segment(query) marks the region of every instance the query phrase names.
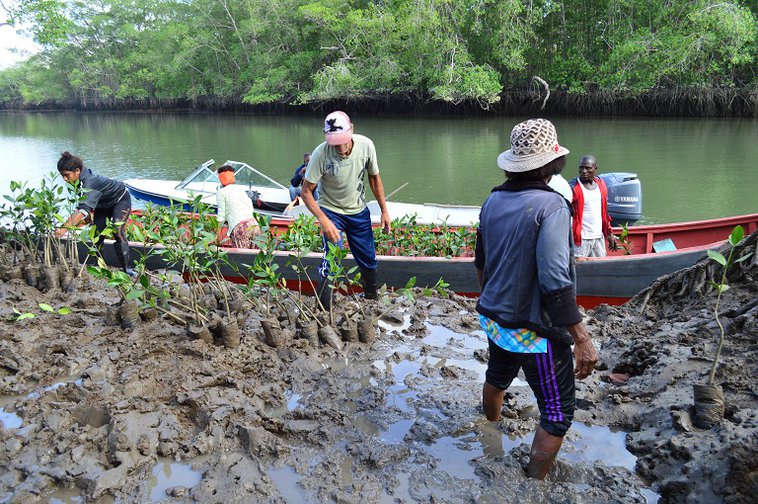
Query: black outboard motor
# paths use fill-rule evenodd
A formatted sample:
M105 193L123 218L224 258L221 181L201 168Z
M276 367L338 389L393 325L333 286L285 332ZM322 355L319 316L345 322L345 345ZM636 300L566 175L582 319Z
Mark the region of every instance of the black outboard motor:
M608 191L607 205L609 214L612 219L612 226L621 226L625 223L631 225L641 218L642 212L642 194L640 181L635 173L621 172L613 172L598 175L606 184Z

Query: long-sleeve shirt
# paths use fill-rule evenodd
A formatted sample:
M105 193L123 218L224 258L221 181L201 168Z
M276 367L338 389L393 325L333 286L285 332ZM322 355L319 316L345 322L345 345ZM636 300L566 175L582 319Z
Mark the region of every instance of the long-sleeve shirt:
M482 207L476 247L475 266L482 272L483 285L476 311L506 328L524 328L532 330L541 336L560 341L571 341L563 326L580 322L581 317L577 308L574 283L575 275L571 253L570 209L566 201L542 182L528 182L514 183L509 181L494 190Z
M121 198L127 190L123 182L108 178L94 173L88 167L81 170L79 179L80 189L84 194L84 198L78 203L77 208L87 212L95 210L97 208L112 208Z
M254 213L253 204L244 187L236 184L230 184L221 188L217 193L218 217L219 221L228 223L228 233L230 234L239 222L252 218Z

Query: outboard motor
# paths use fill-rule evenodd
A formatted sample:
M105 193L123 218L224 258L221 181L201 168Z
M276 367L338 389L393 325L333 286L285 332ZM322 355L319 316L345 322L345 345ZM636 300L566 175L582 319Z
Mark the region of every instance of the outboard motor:
M605 183L608 189L607 208L612 221L612 226L621 226L625 223L629 225L634 224L642 216L642 194L640 181L635 173L621 172L612 172L598 175Z

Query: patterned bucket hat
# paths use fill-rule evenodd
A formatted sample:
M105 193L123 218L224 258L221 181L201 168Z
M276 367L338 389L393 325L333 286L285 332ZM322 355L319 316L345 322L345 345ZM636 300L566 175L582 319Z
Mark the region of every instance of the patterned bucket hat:
M509 172L525 172L540 168L555 159L568 154L569 150L559 144L555 127L549 120L539 118L527 120L514 126L510 135L511 149L501 153L497 159L498 166L502 169Z

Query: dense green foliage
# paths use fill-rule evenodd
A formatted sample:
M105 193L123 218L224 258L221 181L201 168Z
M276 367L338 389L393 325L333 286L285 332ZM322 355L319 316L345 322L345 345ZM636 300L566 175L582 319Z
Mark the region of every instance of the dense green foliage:
M454 103L475 102L486 108L498 102L507 88L537 86L534 75L544 79L552 88L580 93L601 90L633 94L661 87L738 87L756 95L757 1L673 0L662 2L651 0L297 0L21 0L8 19L29 22L44 50L16 67L0 72L0 102L32 105L52 101L87 107L115 105L152 106L181 102L213 101L220 104L301 104L395 96Z

